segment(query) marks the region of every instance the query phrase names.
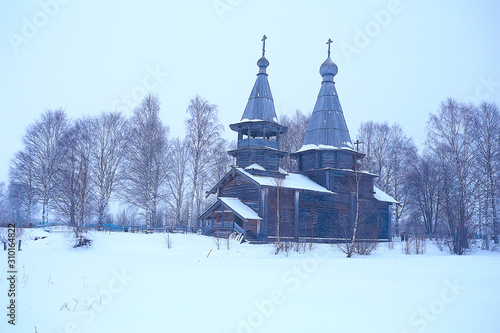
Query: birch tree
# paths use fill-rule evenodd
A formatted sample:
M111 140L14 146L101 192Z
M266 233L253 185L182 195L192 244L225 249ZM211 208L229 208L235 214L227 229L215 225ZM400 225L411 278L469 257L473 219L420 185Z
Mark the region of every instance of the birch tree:
M410 208L414 213L418 222L424 227L426 234L430 237L437 236L439 225L439 215L441 204L441 192L442 182L439 161L435 159L433 155L426 154L422 157L417 157L410 167L405 179L405 184L407 196Z
M375 123L371 121L370 122L362 123L358 132L358 136L361 142L362 152L366 154L361 167L379 176L375 183L378 187L396 199L399 203L392 206L392 212L394 219L394 231L398 235L400 222L408 216L407 211L408 193L405 189L405 177L410 165L418 156L417 149L412 139L406 136L400 125L396 123L390 126L386 123Z
M99 225L101 228L106 218L106 215L111 197L117 190L122 182L123 164L125 154L128 142L127 136L128 130L128 122L122 114L117 112L107 113L103 112L101 115L91 120L92 132L91 163L92 179L95 191L97 216Z
M492 231L495 245L499 243L498 208L498 190L500 187L500 115L498 107L494 104L484 102L476 108L473 117L472 135L476 139L474 144L476 159L476 179L480 182L479 186L480 198L482 204L480 208L480 213L485 222L484 224Z
M452 99L447 99L441 106L437 114L432 114L428 123L428 137L427 144L430 150L436 155L440 162L442 173L443 216L447 224L451 240L450 248L453 253L461 255L469 249L469 239L473 230L473 220L475 209L474 187L475 183L473 171L474 155L473 139L471 132L473 124L471 115L473 111L470 106L461 104Z
M7 187L5 183L4 182L0 182L0 226L6 226L8 222L9 218L8 205L8 200Z
M205 192L210 184L211 178L208 173L214 163L214 157L217 153L217 147L220 145L221 139L220 135L223 128L218 122L218 109L216 105L210 104L208 101L197 95L191 100L187 110L188 117L186 121L187 138L189 153L189 160L191 187L190 200L189 204L190 210L190 222L192 226L196 223L196 219L201 213Z
M86 223L92 218L94 209L94 202L91 189L90 171L91 141L92 134L91 129L91 121L85 118L76 121L74 125L68 130L60 141L58 147L62 157L58 167L58 171L53 178L56 180L54 201L59 217L74 230L76 237L81 239L82 234L86 231Z
M130 122L129 141L126 158L123 197L127 203L136 207L141 211L148 229L158 223L158 209L161 201L165 199L165 192L164 187L168 169L168 129L162 122L159 117L160 107L157 96L149 95L143 99L141 104L135 110Z
M362 167L365 169L378 175L379 177L376 181L376 183L383 191L388 192L389 188L389 181L391 176L391 171L389 167L391 142L391 129L388 123L376 123L372 121L361 124L358 133L358 139L362 142L361 151L367 155L362 161Z
M354 216L352 216L353 221L352 222L353 226L352 235L350 240L350 244L346 245L347 252L346 253L347 258L350 258L354 252L355 246L357 241L360 241L357 239L358 233L358 228L360 227L361 217L360 211L361 207L360 202L360 188L359 188L361 176L360 172L355 172L354 178L354 184L351 184L354 190L351 194L354 198L354 200L351 200L351 204L353 204Z
M14 157L11 162L9 170L9 197L14 210L17 211L16 215L21 218L29 225L32 223L32 215L36 206L37 200L37 194L35 186L35 171L33 158L29 151L19 151Z
M280 150L290 153L293 153L299 150L302 146L307 129L308 124L311 117L311 113L307 114L303 114L300 110L297 110L293 116L282 115L280 118L281 125L288 127L288 132L281 136L280 141ZM280 160L280 167L289 172L297 172L297 161L287 155Z
M357 170L349 177L350 195L349 204L345 205L339 209L338 223L339 236L344 240L336 245L346 254L347 258L351 258L353 254L368 255L376 248L377 242L372 240L377 238L378 229L376 225L368 223L372 216L373 208L367 199L371 194L366 192L366 188L362 189L361 184L367 179L363 178L368 176L362 171Z
M281 206L280 199L281 190L284 184L284 178L278 178L276 177L272 179L272 182L275 187L276 191L276 213L275 211L276 217L276 231L275 254L276 254L280 253L278 252L283 249L283 245L281 242L281 237L280 239L281 234L280 230L282 219L282 210Z
M418 160L418 154L417 149L412 139L406 136L399 124L393 124L390 129L390 137L387 158L387 173L385 179L385 190L399 202L391 207L394 223L395 234L398 235L401 222L408 217L408 209L407 205L409 200L407 188L405 185L406 175L413 161Z
M224 138L220 138L219 143L215 148L216 149L214 153L212 166L211 164L209 187L215 184L230 170L233 158L227 152L231 150L230 145Z
M170 155L171 161L171 166L167 183L169 190L169 198L168 203L174 216L175 221L177 225L183 225L184 219L183 214L186 203L186 192L188 184L188 174L187 176L188 168L188 148L186 140L181 140L177 138L173 141Z
M41 203L42 210L41 223L46 223L48 219L48 215L49 205L54 196L55 176L58 170L61 159L61 154L58 148L61 139L69 127L68 121L65 112L61 109L53 111L48 110L42 114L41 118L30 126L23 138L24 151L30 155L33 163L33 181L38 201Z

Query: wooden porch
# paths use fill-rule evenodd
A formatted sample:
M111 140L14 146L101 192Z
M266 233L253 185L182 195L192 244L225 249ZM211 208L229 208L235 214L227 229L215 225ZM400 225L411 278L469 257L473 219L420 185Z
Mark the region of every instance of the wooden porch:
M262 219L252 210L237 198L228 198L220 197L217 202L204 212L199 218L200 223L203 235L226 238L234 232L241 234L247 241L257 241L261 233L261 223Z

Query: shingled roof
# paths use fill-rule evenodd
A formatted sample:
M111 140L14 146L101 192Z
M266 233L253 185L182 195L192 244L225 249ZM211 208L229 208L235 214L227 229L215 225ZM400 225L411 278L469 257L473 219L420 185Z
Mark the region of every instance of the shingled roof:
M242 122L247 121L254 121L259 120L277 123L276 111L275 110L274 103L269 84L267 76L266 69L269 65L269 62L264 55L258 60L259 72L256 81L250 95L241 120Z
M336 65L329 56L320 67L320 73L323 78L320 91L310 120L303 144L303 148L312 149L315 145L319 150L322 146L325 148L353 148L348 129L343 113L333 79L339 70Z

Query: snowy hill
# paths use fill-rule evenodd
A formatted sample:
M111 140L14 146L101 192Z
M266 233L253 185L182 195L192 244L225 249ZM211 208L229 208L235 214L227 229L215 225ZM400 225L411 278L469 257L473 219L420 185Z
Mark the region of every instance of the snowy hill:
M426 256L403 255L397 243L392 251L383 243L372 256L346 259L343 253L330 245L314 245L312 252L274 255L273 245L255 245L231 243L228 250L226 240L221 240L219 251L213 238L195 235L171 234L172 248L167 247L164 234L94 233L89 236L93 239L93 247L72 249L72 233L34 230L24 234L23 249L18 254L17 309L16 326L9 325L4 313L0 325L0 332L30 332L47 333L80 332L313 332L500 332L500 303L500 254L480 251L466 256L453 256L442 253L429 242ZM7 252L2 251L0 284L2 307L6 313L8 284L6 271ZM35 236L47 237L34 241Z

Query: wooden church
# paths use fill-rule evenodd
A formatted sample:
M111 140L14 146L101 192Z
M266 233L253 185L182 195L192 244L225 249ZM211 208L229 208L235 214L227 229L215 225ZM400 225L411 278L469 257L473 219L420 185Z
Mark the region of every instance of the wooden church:
M248 241L273 242L278 235L283 240L327 242L336 242L351 238L356 224L358 239L387 240L391 238L391 205L397 203L394 199L373 185L376 175L358 169L365 155L354 149L335 87L334 78L339 70L330 57L330 39L328 43L328 56L319 69L323 80L306 133L302 148L289 156L297 161L297 173L288 173L279 168L279 160L288 154L279 149L281 136L286 135L288 128L278 123L266 70L270 63L265 56L265 39L264 35L262 56L257 63L259 70L257 78L240 121L229 126L238 134L237 149L227 152L236 159L236 164L206 195L216 195L217 201L198 218L204 235L226 236L235 231L241 233Z

